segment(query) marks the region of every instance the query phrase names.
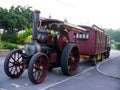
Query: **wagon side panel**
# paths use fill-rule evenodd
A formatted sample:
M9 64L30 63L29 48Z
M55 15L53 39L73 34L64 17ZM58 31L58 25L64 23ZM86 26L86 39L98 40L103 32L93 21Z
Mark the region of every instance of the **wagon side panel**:
M79 46L80 50L80 53L83 54L89 54L87 55L91 54L89 55L94 54L95 54L96 48L96 41L95 43L96 39L95 41L96 37L95 39L96 35L94 31L90 31L86 33L89 33L89 38L87 39L79 39L77 42Z
M106 41L105 37L105 33L97 31L96 32L96 51L95 49L96 54L102 53L105 52L105 39Z

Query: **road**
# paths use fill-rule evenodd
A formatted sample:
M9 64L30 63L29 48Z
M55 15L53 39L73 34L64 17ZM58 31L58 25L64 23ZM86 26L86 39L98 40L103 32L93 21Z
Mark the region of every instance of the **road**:
M4 57L1 57L0 60L0 67L1 65L0 72L0 90L27 90L27 89L31 90L35 89L33 90L120 90L120 81L119 77L120 73L119 67L120 69L120 59L119 61L120 55L120 51L112 50L111 53L110 58L98 63L95 67L91 66L90 63L86 62L84 62L80 63L78 71L76 75L69 77L71 76L64 76L61 71L60 68L55 69L51 72L48 72L48 74L44 82L40 84L35 85L30 82L28 78L27 71L27 70L25 71L21 77L16 79L12 79L6 76L4 72L3 65L4 61Z

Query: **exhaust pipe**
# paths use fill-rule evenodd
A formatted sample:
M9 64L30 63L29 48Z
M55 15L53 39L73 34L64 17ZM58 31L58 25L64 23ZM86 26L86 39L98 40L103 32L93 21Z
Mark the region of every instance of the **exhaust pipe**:
M39 17L40 11L39 10L35 10L33 14L33 28L32 37L32 41L34 44L37 40L37 32L39 21L40 18Z

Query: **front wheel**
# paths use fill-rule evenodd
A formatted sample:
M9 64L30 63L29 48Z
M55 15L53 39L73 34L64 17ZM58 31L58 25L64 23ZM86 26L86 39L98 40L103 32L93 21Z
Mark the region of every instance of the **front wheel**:
M21 56L22 51L20 50L12 50L12 52L11 50L7 56L6 56L4 64L4 70L7 76L11 77L12 78L17 78L21 76L25 69L25 63L23 63L22 58L22 54Z
M68 43L64 48L62 53L61 60L61 69L63 73L63 74L68 75L74 75L76 72L78 68L80 56L79 48L74 44Z
M28 75L31 82L35 84L42 83L40 82L44 81L45 77L46 77L48 70L48 65L49 67L48 63L49 65L48 60L48 58L44 53L40 52L38 53L36 53L31 59L29 63L28 70Z

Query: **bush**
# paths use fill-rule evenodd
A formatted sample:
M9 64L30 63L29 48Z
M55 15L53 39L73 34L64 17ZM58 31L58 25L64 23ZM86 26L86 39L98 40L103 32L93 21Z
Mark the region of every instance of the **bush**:
M120 50L120 43L116 43L118 44L116 45L118 50Z
M13 49L17 49L19 47L15 44L11 43L4 43L3 46L4 49L8 49L12 50Z
M0 42L0 49L3 49L3 45L1 41Z
M24 44L26 40L25 38L31 35L32 35L32 29L28 30L25 30L25 32L21 33L18 34L17 39L17 43L20 44Z
M17 34L15 33L10 34L4 33L1 35L1 40L6 42L13 43L17 43Z
M25 43L31 42L32 35L31 35L27 37L26 36Z
M20 44L24 44L25 37L24 37L22 33L20 33L19 35L18 33L17 39L17 43Z

